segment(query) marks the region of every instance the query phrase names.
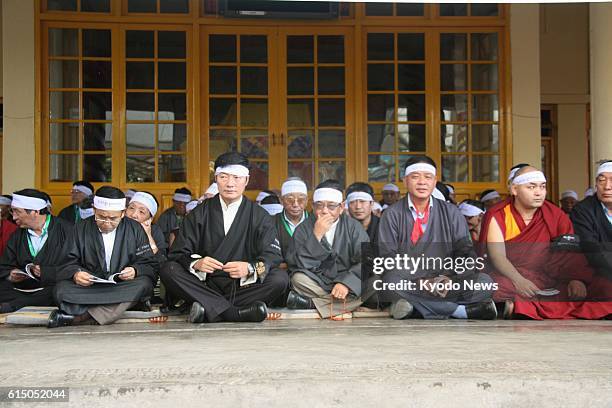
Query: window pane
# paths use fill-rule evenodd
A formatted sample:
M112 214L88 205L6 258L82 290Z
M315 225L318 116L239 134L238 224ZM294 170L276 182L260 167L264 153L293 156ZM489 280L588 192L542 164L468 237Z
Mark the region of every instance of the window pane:
M47 10L52 11L77 11L77 0L47 0Z
M236 131L223 129L216 130L211 130L209 134L209 155L212 161L217 157L223 153L231 151L237 151L237 142Z
M155 0L128 0L128 13L156 13L157 9L156 5L157 1Z
M313 157L313 131L309 130L293 130L289 131L288 138L288 156L291 160L291 158L309 158Z
M448 3L446 4L440 4L440 16L467 16L467 3Z
M468 163L467 156L463 155L456 155L452 156L446 155L442 155L442 161L443 181L452 182L468 182Z
M186 58L186 33L182 31L158 31L158 58Z
M367 39L367 58L372 61L379 60L394 60L394 35L390 33L369 33Z
M393 16L393 3L366 3L365 6L366 16Z
M268 76L267 67L240 67L240 86L241 94L254 95L267 95L268 91Z
M394 94L376 94L374 95L368 95L368 121L376 121L393 122L395 118L394 114L395 110Z
M237 94L237 67L224 67L212 66L208 69L210 73L209 78L209 92L212 94Z
M126 62L126 85L127 89L154 89L154 62Z
M467 34L440 34L440 56L441 60L467 60Z
M189 0L160 0L160 13L181 13L185 14L189 13Z
M394 68L394 64L368 64L367 72L368 88L369 91L393 91L395 86Z
M287 89L288 95L314 95L314 69L311 67L287 67Z
M79 146L79 127L78 123L50 123L50 150L78 150Z
M369 182L395 182L395 163L394 156L390 155L369 155L368 160L368 178Z
M396 16L424 16L424 4L412 3L396 3Z
M126 35L126 58L154 58L154 31L127 30Z
M314 63L314 36L287 36L287 63Z
M418 33L400 33L398 36L398 60L425 60L424 41L424 34Z
M79 96L78 92L50 92L49 109L50 107L50 119L71 119L75 120L79 119Z
M155 93L127 93L126 98L126 120L147 120L151 121L155 120L154 114L155 114Z
M83 157L83 179L93 182L110 182L112 179L112 159L111 155L99 155L85 154Z
M237 104L236 99L216 98L210 98L209 103L209 116L210 126L236 126L237 116Z
M186 112L186 94L182 93L158 93L158 100L159 120L186 120L187 117Z
M405 124L398 124L398 152L426 152L426 129L425 125Z
M158 170L159 168L158 176L159 182L185 182L187 178L186 169L186 157L183 155L160 155L158 158Z
M209 62L236 62L236 36L232 35L209 35Z
M446 125L441 125L441 137L442 151L447 152L464 152L468 150L468 133L466 125L459 125L450 124Z
M83 76L83 88L105 88L109 89L112 88L112 69L111 62L103 61L89 61L85 60L82 62Z
M471 71L472 90L497 90L498 86L498 68L497 64L472 64L471 67L472 73Z
M49 63L49 88L79 88L79 74L78 61L62 60L51 60Z
M126 147L127 151L141 151L154 150L155 146L155 124L128 124L126 127Z
M187 151L187 124L158 124L158 149L162 151Z
M249 183L247 187L250 190L263 190L268 189L268 182L269 166L267 162L251 162L251 166Z
M483 3L481 4L470 4L471 10L471 16L498 16L499 12L498 11L498 4L489 4Z
M84 119L112 120L112 93L108 92L83 92L83 115Z
M79 179L78 168L79 170L79 156L76 154L51 154L49 162L49 175L50 181L67 181L72 182L75 180Z
M498 52L498 33L476 33L471 35L471 60L497 60Z
M398 97L398 121L402 122L411 121L425 121L425 95L421 94L412 95L400 94Z
M110 12L110 0L81 0L81 11L90 12Z
M83 51L83 57L111 57L111 30L105 30L85 29L82 31Z
M337 36L318 36L318 47L317 45L318 53L318 63L344 63L344 37L339 35Z
M319 183L326 180L333 179L338 180L341 186L345 186L345 163L342 161L319 161L318 165L318 169Z
M403 91L425 90L425 64L398 64L398 90Z
M495 152L499 151L499 125L472 125L472 151L486 151Z
M49 56L78 56L78 29L71 29L51 28L48 30L49 38Z
M288 177L300 177L311 189L314 184L314 167L312 161L307 161L303 162L289 162L288 167Z
M314 101L311 99L288 99L288 127L314 127Z
M472 156L473 164L472 163L473 172L472 181L481 182L495 182L499 181L499 156L477 156Z
M263 35L240 35L240 59L242 63L267 63L267 37Z
M345 134L344 130L319 130L318 141L319 157L334 158L344 158L345 154Z
M126 165L126 175L127 181L131 183L154 182L155 169L154 164L154 156L145 155L143 156L137 156L127 156Z
M499 121L498 99L497 95L473 95L472 98L472 120L477 121Z
M84 150L91 151L97 151L112 150L112 123L84 123Z
M241 106L240 111L241 117L240 121L241 126L254 127L268 127L268 101L265 99L241 99Z
M250 158L268 158L268 135L266 130L242 130L240 143L241 143L240 151Z
M345 99L320 99L318 102L318 126L344 126L345 122Z
M322 95L343 95L345 92L345 78L344 67L318 67L318 93Z
M452 121L467 122L467 95L441 95L441 121Z
M395 139L394 124L382 124L380 125L368 125L368 150L371 152L393 152L395 149Z
M182 62L158 62L158 85L159 89L186 89L186 63Z
M440 64L441 86L441 91L446 91L467 90L467 65L463 64Z

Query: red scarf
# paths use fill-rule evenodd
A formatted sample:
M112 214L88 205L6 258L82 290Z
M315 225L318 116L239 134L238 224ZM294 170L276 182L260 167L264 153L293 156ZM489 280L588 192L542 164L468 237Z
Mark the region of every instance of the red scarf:
M420 238L423 234L423 225L428 223L429 213L430 207L428 203L422 217L420 217L417 209L415 208L416 213L417 213L411 234L411 240L414 245Z

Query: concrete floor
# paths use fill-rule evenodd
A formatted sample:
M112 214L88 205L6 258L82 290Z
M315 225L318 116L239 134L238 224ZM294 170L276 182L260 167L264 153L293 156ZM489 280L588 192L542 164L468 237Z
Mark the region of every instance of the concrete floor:
M482 322L460 321L394 321L390 319L355 319L341 322L313 320L272 321L261 324L232 324L192 325L181 323L157 324L129 324L101 327L94 326L59 329L0 327L0 386L70 386L70 404L58 403L50 406L124 407L223 407L227 406L308 407L335 406L378 407L498 406L545 407L612 407L612 321L504 321ZM44 404L28 403L13 406L49 406Z

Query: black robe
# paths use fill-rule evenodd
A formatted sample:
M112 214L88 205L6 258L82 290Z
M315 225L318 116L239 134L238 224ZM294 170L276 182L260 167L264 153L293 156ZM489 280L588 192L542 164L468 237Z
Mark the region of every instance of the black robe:
M380 219L379 217L373 214L372 213L370 223L366 231L370 239L370 241L374 246L378 240L378 227Z
M169 248L162 230L158 225L154 224L151 227L152 232L152 236L158 248L157 254L155 254L155 258L162 264L167 260L168 248Z
M80 211L78 206L74 204L70 204L70 205L62 209L58 215L58 217L59 217L72 224L74 224L77 222L77 218L76 214ZM80 221L80 216L79 219Z
M287 229L286 222L284 219L284 211L273 216L277 231L277 236L280 243L283 259L286 259L287 252L290 244L292 240L292 236ZM305 217L304 221L309 218L310 214L305 211Z
M596 195L586 198L577 204L573 209L570 215L574 228L575 232L580 238L582 248L590 264L596 271L600 275L612 280L612 226L608 220L601 203Z
M153 287L156 282L159 269L159 264L154 257L146 234L142 226L137 221L124 217L117 227L115 241L111 258L110 272L106 271L105 250L102 236L92 216L76 225L73 237L67 244L69 249L67 263L58 271L55 297L64 311L75 314L79 312L64 309L63 303L78 305L94 305L141 301L151 296ZM110 284L94 284L87 287L79 286L73 282L73 275L79 271L86 271L101 278L107 278L111 274L119 272L126 267L132 267L136 269L136 279L127 281L119 281L116 285Z
M171 232L175 232L179 229L182 222L182 218L179 218L174 207L171 207L163 212L160 216L156 224L162 231L166 241L169 242L169 237Z

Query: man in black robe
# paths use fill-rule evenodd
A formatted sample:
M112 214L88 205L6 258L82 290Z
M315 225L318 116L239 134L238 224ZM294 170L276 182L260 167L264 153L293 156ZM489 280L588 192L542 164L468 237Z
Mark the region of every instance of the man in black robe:
M46 194L34 189L25 189L14 193L11 209L15 221L20 228L10 237L5 251L0 259L0 313L9 313L26 306L49 306L56 305L53 296L53 288L55 284L58 267L65 263L67 253L65 245L66 240L72 235L73 226L67 222L50 214Z
M220 155L215 162L215 178L220 192L214 197L206 200L186 217L169 254L170 261L161 270L161 278L167 290L176 297L192 303L189 320L193 323L224 321L240 321L261 322L267 317L267 304L274 302L285 290L288 284L288 274L277 266L281 263L281 252L276 235L273 219L262 208L242 195L249 181L248 159L241 153L231 152Z
M60 310L51 314L48 324L49 328L74 324L109 324L117 320L126 310L140 302L145 302L151 297L153 286L157 279L158 263L153 257L148 237L139 223L125 216L125 194L115 187L105 186L97 190L94 200L94 216L77 224L72 239L66 243L69 251L67 264L58 271L55 295ZM104 279L111 282L98 282Z
M286 180L283 184L281 190L281 199L283 207L283 211L274 217L281 249L284 261L291 241L296 228L309 217L306 207L308 203L308 192L306 184L299 178L293 177ZM286 261L284 266L286 269Z
M186 214L186 206L192 199L192 194L190 190L186 188L177 188L173 196L173 207L166 210L161 214L156 224L160 227L169 246L172 244L170 237L171 233L176 233L180 227Z
M61 218L73 224L75 224L81 220L80 210L79 204L87 198L93 196L94 187L88 181L82 180L74 182L71 191L71 199L72 203L60 211L58 215Z
M372 187L368 183L360 182L355 182L348 187L346 193L346 199L348 206L348 210L351 217L360 222L370 238L370 242L377 243L378 225L380 218L373 214L374 195Z
M596 177L596 194L585 198L574 207L570 215L575 232L580 238L581 246L591 266L595 271L597 275L599 289L592 297L602 300L612 301L612 293L610 287L610 283L612 279L612 161L607 161L599 165ZM591 287L597 286L592 283Z

